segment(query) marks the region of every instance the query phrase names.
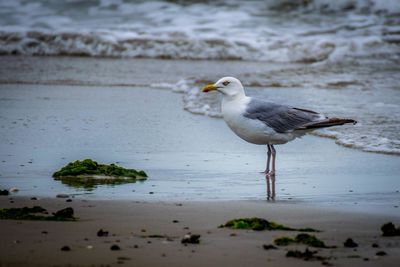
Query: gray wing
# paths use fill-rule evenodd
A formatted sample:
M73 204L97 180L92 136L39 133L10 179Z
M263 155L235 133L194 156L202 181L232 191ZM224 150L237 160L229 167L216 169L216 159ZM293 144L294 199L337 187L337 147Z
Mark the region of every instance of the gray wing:
M244 116L251 119L257 119L261 121L279 133L283 133L292 131L298 129L302 128L308 124L320 121L324 118L322 115L316 112L308 110L296 108L289 106L276 104L255 99L252 98L245 112Z

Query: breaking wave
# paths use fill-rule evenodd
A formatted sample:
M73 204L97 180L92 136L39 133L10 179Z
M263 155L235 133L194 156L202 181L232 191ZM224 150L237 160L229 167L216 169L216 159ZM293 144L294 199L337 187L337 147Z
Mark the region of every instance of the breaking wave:
M295 62L310 63L332 61L352 60L362 57L377 57L397 61L400 57L400 4L396 1L373 0L309 1L226 1L181 3L168 1L149 2L133 1L82 1L78 0L62 1L17 1L1 1L0 6L0 54L37 55L66 55L79 56L184 59L247 60L279 62Z

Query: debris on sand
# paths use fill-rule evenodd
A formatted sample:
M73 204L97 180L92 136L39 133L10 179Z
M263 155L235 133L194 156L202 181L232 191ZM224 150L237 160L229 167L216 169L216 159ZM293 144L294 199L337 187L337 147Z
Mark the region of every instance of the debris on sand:
M199 244L200 242L200 238L201 236L197 234L186 234L181 241L182 244L189 244L187 243L194 244Z
M98 229L97 236L100 237L104 237L108 236L109 232L107 231L102 230L104 229L100 229L99 231Z
M9 189L9 192L14 193L20 192L19 191L19 189L15 187L13 187Z
M63 246L61 249L61 251L70 251L71 250L69 246Z
M297 250L289 250L286 255L286 257L291 257L306 260L304 261L316 260L321 261L325 261L329 259L330 258L316 255L317 253L317 251L312 251L307 248L306 249L304 252Z
M285 246L298 243L307 245L312 247L323 248L332 248L334 247L326 246L325 243L313 235L311 235L303 233L304 234L298 234L295 238L285 237L281 237L274 240L275 245L281 246Z
M298 231L303 232L318 232L320 231L310 228L300 228L298 229L289 227L276 223L275 222L266 220L262 218L252 217L254 218L244 218L234 219L229 221L223 225L219 226L222 228L225 227L233 229L250 229L255 231L272 230Z
M344 247L350 248L354 248L359 246L358 245L357 243L352 240L354 239L348 238L344 243Z
M378 256L384 256L388 254L384 251L379 251L375 254Z
M74 218L73 216L74 212L73 208L69 207L62 209L54 213L53 212L53 216L62 219L60 218L69 219Z
M26 220L32 220L55 221L74 221L77 219L73 216L74 212L73 209L70 207L55 212L52 216L48 215L47 210L40 206L35 206L31 208L27 207L19 208L6 208L0 209L0 219Z
M110 250L114 251L121 250L119 246L115 244L111 246L110 249Z
M274 249L274 250L278 248L270 244L266 245L268 244L264 244L263 247L264 250L269 250Z
M133 169L128 169L118 166L115 164L100 164L90 159L86 159L81 161L79 160L70 163L53 174L54 180L59 180L63 183L75 187L82 187L88 189L93 189L96 185L107 184L117 185L115 184L135 183L134 182L147 179L147 175L144 171L140 171Z
M0 190L0 196L8 196L10 193L8 190Z
M381 230L382 232L382 236L400 236L400 227L398 227L396 228L394 224L391 222L389 222L382 225Z

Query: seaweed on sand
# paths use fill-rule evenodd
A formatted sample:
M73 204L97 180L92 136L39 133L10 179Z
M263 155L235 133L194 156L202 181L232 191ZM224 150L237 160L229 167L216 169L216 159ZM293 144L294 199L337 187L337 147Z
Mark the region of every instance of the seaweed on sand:
M262 218L252 217L254 218L244 218L234 219L229 221L223 225L219 226L221 227L225 227L233 229L251 229L255 231L270 230L284 230L289 231L312 232L318 232L320 231L310 228L300 228L298 229L285 226L272 221L269 221Z
M74 213L73 208L69 207L60 210L56 212L49 216L47 210L40 206L35 206L31 208L27 207L19 208L6 208L0 209L0 219L24 220L30 220L53 221L74 221L77 219L73 215Z
M127 169L114 164L100 164L90 159L86 159L81 161L79 160L69 163L58 171L53 174L54 180L61 180L62 183L75 187L82 187L86 189L93 189L96 185L107 184L114 185L118 184L133 183L137 181L146 180L148 175L144 171L132 169Z
M303 234L298 234L295 238L285 237L281 237L274 240L274 243L279 246L286 246L292 244L298 243L307 245L312 247L323 248L332 248L334 247L326 246L325 243L313 235L305 234L307 233L301 233Z

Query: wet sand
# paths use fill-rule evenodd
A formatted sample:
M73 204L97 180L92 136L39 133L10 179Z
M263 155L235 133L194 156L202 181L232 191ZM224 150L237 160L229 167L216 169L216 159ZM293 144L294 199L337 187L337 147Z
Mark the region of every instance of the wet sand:
M140 86L87 86L81 85L1 84L0 126L1 130L0 152L1 188L17 187L21 190L17 195L54 197L61 193L80 195L85 198L139 200L153 201L166 200L192 201L197 200L267 200L265 177L259 173L265 168L266 148L246 143L232 133L222 120L190 114L182 109L181 95L166 89L159 89ZM276 188L276 201L302 202L336 208L384 213L398 213L400 188L398 183L399 157L388 155L368 153L336 145L333 140L310 136L277 147L278 154ZM90 191L69 187L51 179L52 173L69 162L86 158L91 158L103 163L115 162L125 167L145 170L151 176L147 182L110 187L106 186Z
M263 244L272 244L275 238L286 236L293 237L299 232L235 230L217 227L232 218L257 216L293 227L312 227L323 231L315 234L329 246L337 246L337 248L329 248L309 249L317 251L319 256L329 257L324 263L336 266L396 266L400 259L400 237L381 237L380 226L391 219L395 223L400 221L398 216L378 216L345 212L335 212L301 205L283 204L265 205L263 201L197 202L164 202L152 203L129 201L91 201L75 199L67 204L64 199L45 199L31 200L27 198L14 197L14 203L9 203L8 197L0 197L1 207L16 207L40 205L52 212L71 205L80 221L73 222L49 222L0 220L1 247L0 254L0 266L219 266L223 265L238 266L321 266L321 261L305 261L285 256L288 250L298 249L304 251L306 245L292 245L274 250L263 250ZM186 233L200 234L200 244L181 245L181 240ZM355 248L345 248L342 243L348 238L352 238L359 246ZM98 237L96 233L101 229L110 233L107 237ZM121 249L115 252L109 248L115 244ZM377 251L384 251L388 255L376 256ZM71 251L61 251L62 246L68 246ZM152 235L159 235L167 237L148 237ZM371 247L374 243L379 244L377 248Z

